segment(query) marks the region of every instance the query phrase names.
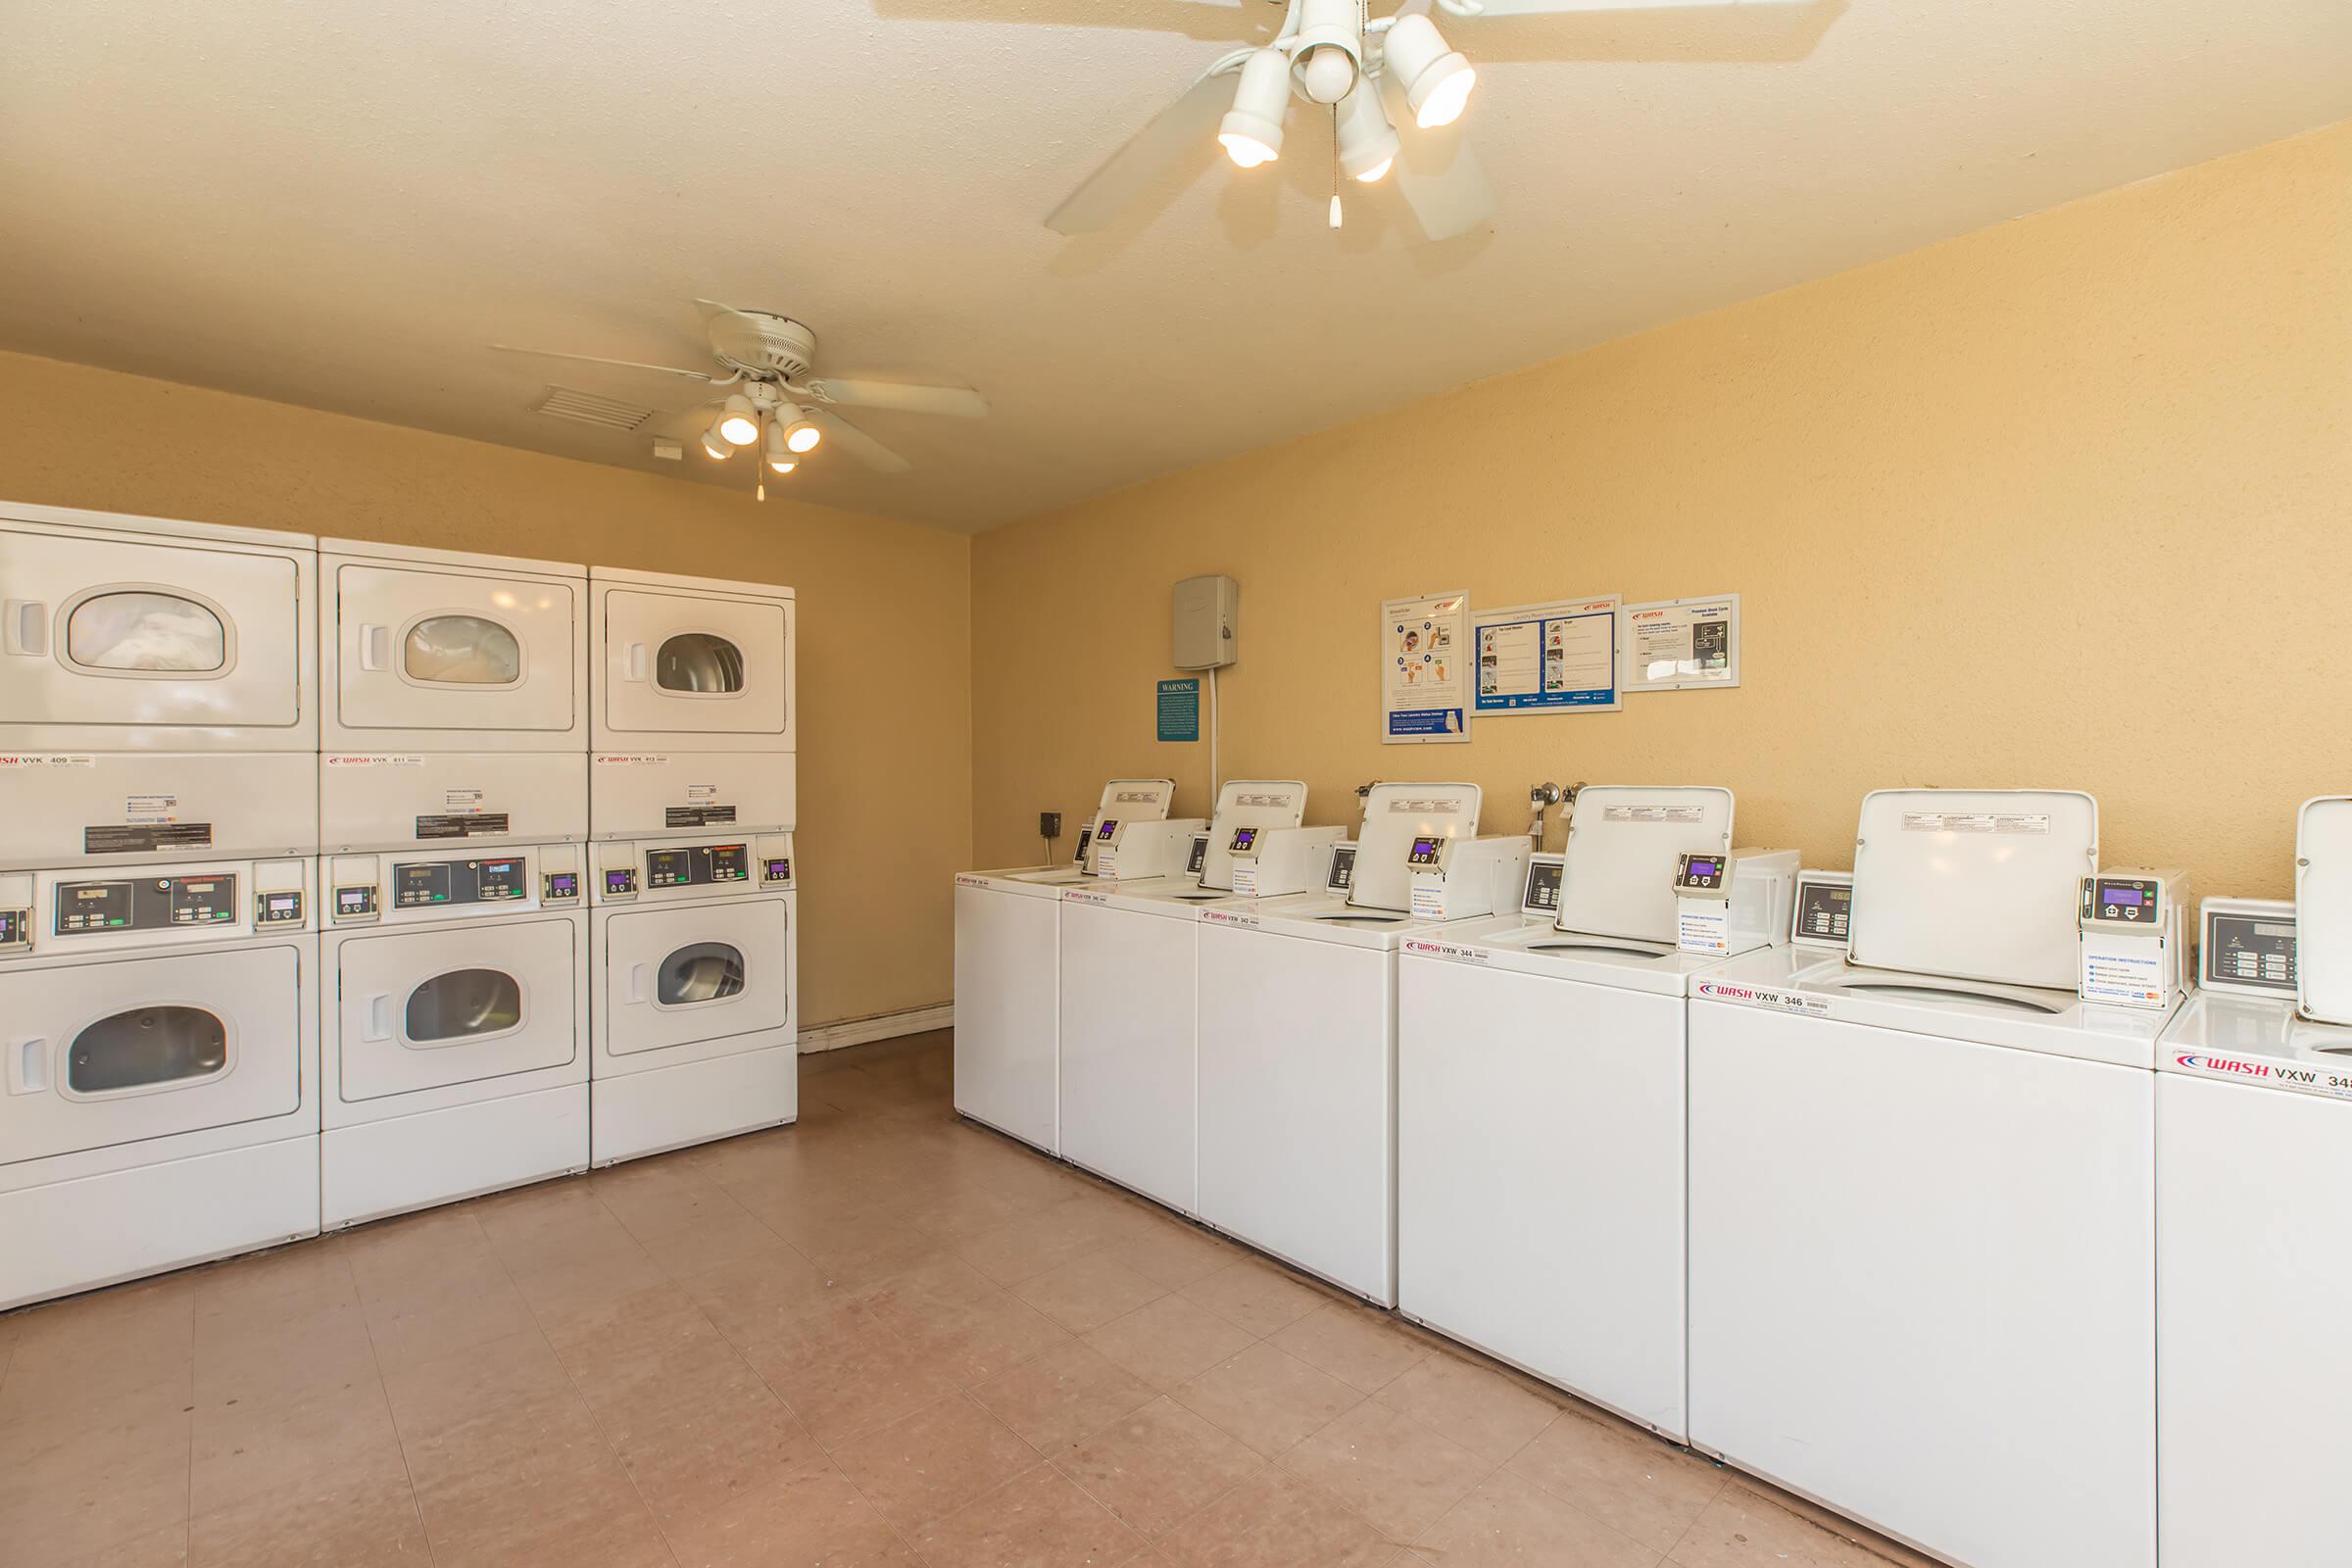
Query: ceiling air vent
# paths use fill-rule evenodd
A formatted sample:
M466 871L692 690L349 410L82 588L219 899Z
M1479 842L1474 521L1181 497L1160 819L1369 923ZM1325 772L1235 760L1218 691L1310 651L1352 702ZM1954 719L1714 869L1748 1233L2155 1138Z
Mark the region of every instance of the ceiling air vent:
M633 430L646 422L656 413L653 409L573 389L551 386L540 401L531 406L532 411L552 416L614 429Z

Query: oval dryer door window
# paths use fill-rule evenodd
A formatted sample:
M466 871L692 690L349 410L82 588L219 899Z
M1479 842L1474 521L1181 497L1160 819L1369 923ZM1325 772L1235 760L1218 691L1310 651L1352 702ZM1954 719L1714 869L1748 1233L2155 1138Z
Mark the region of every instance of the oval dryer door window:
M744 955L737 947L721 942L703 942L678 949L663 958L659 973L657 994L661 1004L671 1006L694 1005L727 999L742 993L747 982Z
M410 628L403 641L402 671L413 680L443 684L511 686L521 680L522 657L519 641L508 627L484 616L452 613L426 617Z
M496 969L468 968L439 974L417 986L410 995L405 1011L405 1036L412 1045L435 1046L463 1042L510 1032L520 1025L523 1007L519 983L513 975Z
M222 1019L204 1008L175 1004L149 1004L109 1015L85 1027L73 1038L67 1054L67 1089L74 1096L95 1096L179 1085L220 1075L227 1065L227 1029Z
M661 643L655 662L655 683L664 691L703 695L729 695L745 690L745 661L741 649L727 639L709 633L693 632L674 635Z
M219 615L195 600L156 590L122 590L91 595L74 606L67 616L67 657L72 663L87 669L143 673L194 674L215 673L225 667L228 643L226 629Z

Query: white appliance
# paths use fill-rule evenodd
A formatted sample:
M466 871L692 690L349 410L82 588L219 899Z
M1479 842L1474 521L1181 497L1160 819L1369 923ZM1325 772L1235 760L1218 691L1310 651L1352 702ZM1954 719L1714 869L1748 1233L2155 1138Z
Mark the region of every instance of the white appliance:
M2332 1350L2352 1304L2352 798L2308 801L2301 811L2295 905L2206 899L2200 986L2165 1032L2157 1088L2159 1555L2166 1568L2237 1568L2241 1563L2332 1563L2346 1558L2341 1473L2352 1369Z
M2104 867L2081 880L2078 994L2085 1001L2171 1010L2194 978L2190 960L2195 946L2189 916L2195 905L2186 873L2171 868Z
M1168 779L1113 779L1104 786L1096 816L1080 836L1078 858L1059 865L958 873L955 880L955 1107L960 1113L1052 1153L1058 1153L1058 956L1059 897L1063 889L1093 874L1096 831L1100 821L1154 823L1166 820L1176 786Z
M317 556L311 536L0 503L0 775L9 808L0 811L0 866L29 868L74 863L138 865L204 858L311 854L317 847Z
M788 832L796 825L796 599L790 588L594 566L589 571L591 660L590 830L600 840Z
M1696 979L1690 1007L1690 1413L1691 1445L1948 1560L1989 1568L2147 1568L2155 1553L2154 1060L2168 1011L2084 1003L2076 995L2079 881L2097 867L2096 803L2078 792L1896 790L1865 797L1857 840L1846 957L1794 947L1753 952Z
M586 1169L589 1155L587 941L582 846L556 844L322 856L325 1092L320 1164L323 1224L333 1228Z
M1481 792L1475 784L1376 784L1352 855L1336 855L1326 891L1204 907L1198 936L1199 1215L1203 1221L1385 1306L1396 1300L1396 1121L1397 955L1404 944L1453 921L1490 914L1517 898L1530 847L1525 835L1475 839Z
M595 846L591 1109L592 1160L599 1165L789 1122L797 1118L797 908L790 834L608 843Z
M1685 1351L1686 1000L1690 979L1721 961L1715 944L1767 947L1786 929L1795 852L1733 852L1734 795L1717 788L1587 786L1576 792L1563 857L1533 857L1517 913L1409 938L1397 969L1398 1307L1407 1315L1681 1442L1688 1434ZM1683 952L1695 920L1710 951Z
M461 841L536 843L585 839L587 833L588 629L585 566L326 538L319 563L326 603L319 663L322 688L320 780L321 844L325 851L397 850Z
M0 1040L6 1094L0 1094L0 1307L12 1306L315 1235L319 1230L318 947L307 858L0 872Z
M1238 780L1223 784L1208 829L1195 836L1200 864L1188 874L1139 881L1099 879L1062 888L1058 929L1059 1152L1063 1157L1188 1214L1196 1211L1196 1013L1198 910L1232 899L1241 880L1257 896L1300 892L1325 885L1330 849L1343 829L1301 827L1307 787L1300 781Z

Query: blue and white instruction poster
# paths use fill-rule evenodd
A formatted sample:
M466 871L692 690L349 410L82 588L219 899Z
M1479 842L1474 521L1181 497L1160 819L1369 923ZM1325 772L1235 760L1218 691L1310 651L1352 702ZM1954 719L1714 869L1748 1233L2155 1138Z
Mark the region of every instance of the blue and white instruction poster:
M1738 686L1740 682L1740 594L1623 606L1625 653L1624 687L1633 692Z
M1381 609L1382 740L1394 744L1465 742L1469 739L1471 640L1468 594L1454 593L1387 600Z
M1620 595L1607 595L1481 611L1472 617L1477 662L1475 709L1480 715L1554 711L1613 711L1622 708L1619 685Z

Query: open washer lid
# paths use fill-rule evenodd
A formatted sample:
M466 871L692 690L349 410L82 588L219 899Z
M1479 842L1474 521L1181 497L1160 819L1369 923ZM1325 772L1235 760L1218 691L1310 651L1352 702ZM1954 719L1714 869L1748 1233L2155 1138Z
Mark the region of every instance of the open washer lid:
M1231 892L1233 885L1232 841L1237 828L1281 829L1300 826L1308 788L1301 780L1228 780L1219 791L1209 829L1209 836L1198 885L1203 891Z
M1873 791L1862 802L1855 856L1849 945L1850 962L1875 968L2069 991L2078 986L2079 884L2097 868L2097 807L2092 796L2073 791L1910 789Z
M1414 839L1422 837L1464 838L1476 836L1482 798L1481 787L1473 783L1385 784L1374 785L1367 796L1348 902L1355 909L1403 911L1411 908L1412 867L1408 858Z
M1555 925L1564 932L1638 939L1674 946L1678 931L1674 878L1680 857L1687 853L1728 855L1732 847L1735 802L1731 790L1714 787L1587 785L1576 792L1565 851L1565 869Z
M2330 796L2305 801L2298 815L2296 893L2296 956L2298 1006L2303 1015L2327 1023L2352 1024L2352 797Z

